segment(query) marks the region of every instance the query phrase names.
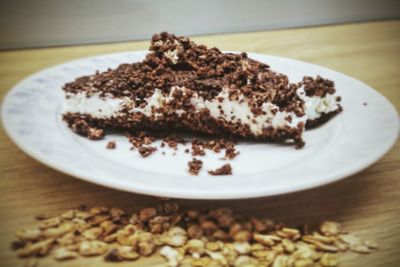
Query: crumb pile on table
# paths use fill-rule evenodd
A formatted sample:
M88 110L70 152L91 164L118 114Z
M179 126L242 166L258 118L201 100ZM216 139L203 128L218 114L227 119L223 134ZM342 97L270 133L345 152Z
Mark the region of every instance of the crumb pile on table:
M57 261L71 260L76 258L102 256L104 260L113 262L132 261L158 253L165 258L167 266L245 266L249 267L274 266L336 266L340 263L336 255L350 251L362 254L371 253L378 247L375 241L361 239L349 233L338 222L326 221L314 229L307 225L289 227L268 218L242 216L227 208L181 210L176 203L167 200L156 207L144 208L135 213L129 214L118 208L95 207L91 208L82 207L68 210L56 216L39 215L37 224L17 231L12 247L19 257L37 260L50 255Z

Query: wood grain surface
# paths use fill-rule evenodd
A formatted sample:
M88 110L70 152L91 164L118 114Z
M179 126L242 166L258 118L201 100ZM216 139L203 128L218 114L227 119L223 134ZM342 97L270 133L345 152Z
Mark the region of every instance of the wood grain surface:
M365 170L341 181L318 188L286 195L254 199L222 201L206 201L178 200L182 207L212 207L227 206L246 215L268 217L289 225L297 225L303 223L317 223L327 219L341 222L347 229L363 238L369 238L377 240L380 246L378 251L369 255L360 255L349 253L340 256L341 266L400 266L400 141L387 155ZM376 22L261 32L194 37L194 41L226 50L237 50L277 55L306 61L337 70L365 82L387 97L399 111L400 104L400 21ZM85 182L46 167L25 154L15 146L1 128L0 133L0 210L1 214L0 227L0 266L24 266L24 261L17 258L9 246L15 232L18 228L30 225L34 221L33 216L42 213L56 213L81 204L94 205L117 206L132 211L155 204L160 200L153 197L117 191ZM25 77L41 69L70 60L88 56L121 51L146 49L148 41L111 44L8 51L0 52L0 98L2 99L12 86ZM109 263L104 263L100 258L87 258L68 262L56 263L51 259L40 259L39 266L115 266ZM163 266L163 260L158 256L153 256L134 263L117 263L116 266Z

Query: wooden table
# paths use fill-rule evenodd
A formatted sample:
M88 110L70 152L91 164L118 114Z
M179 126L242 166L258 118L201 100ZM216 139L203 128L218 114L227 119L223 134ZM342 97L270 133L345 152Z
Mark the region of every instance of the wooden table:
M400 266L400 142L379 161L360 173L338 182L322 187L287 195L255 199L222 201L196 201L178 200L183 207L197 207L228 206L243 214L258 216L267 216L290 225L305 223L317 223L327 219L342 222L349 230L362 237L376 239L380 245L379 251L369 255L362 256L350 253L340 257L343 266ZM400 103L400 21L377 22L262 32L194 37L194 41L226 50L240 50L277 55L297 59L314 63L343 72L368 84L384 95L399 109ZM85 182L66 175L42 165L19 150L1 130L0 135L0 167L1 181L0 208L1 213L0 242L0 266L22 266L23 261L19 260L9 248L15 230L33 222L33 216L42 213L55 213L80 204L95 205L117 206L130 210L135 210L157 203L157 198L117 191ZM0 52L0 95L1 99L12 86L25 77L41 69L70 60L92 55L130 50L146 49L148 41L111 44L10 51ZM59 266L114 266L97 259L84 259L60 263ZM115 266L162 266L162 260L158 255L135 263L119 263ZM54 262L50 259L43 259L39 266L53 266Z

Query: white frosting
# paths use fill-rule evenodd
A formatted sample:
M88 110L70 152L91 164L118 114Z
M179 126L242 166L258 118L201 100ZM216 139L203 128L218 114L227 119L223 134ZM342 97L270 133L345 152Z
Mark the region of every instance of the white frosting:
M112 117L118 115L122 108L124 103L126 103L127 99L121 98L102 98L99 93L94 94L88 97L85 92L80 92L76 94L68 94L67 92L67 97L63 107L64 112L71 112L85 114L89 114L94 117L99 118L107 118Z
M262 110L266 113L256 116L251 112L251 108L244 97L242 101L238 100L232 102L229 98L229 94L227 90L223 89L216 98L222 98L222 102L216 101L218 100L209 101L199 97L192 98L191 102L198 112L199 111L205 108L209 110L212 117L217 118L221 118L234 123L238 122L249 125L251 132L257 135L262 133L262 129L271 126L275 128L287 126L291 128L296 128L299 122L305 122L306 118L305 116L299 117L293 112L279 111L279 107L271 103L264 103L262 106ZM291 122L285 119L288 115L292 118ZM220 112L219 105L223 113Z
M305 101L306 111L306 116L299 117L293 112L279 111L279 107L271 103L266 102L261 107L264 114L256 116L253 114L246 98L242 96L237 100L233 101L229 99L229 94L227 89L223 89L214 100L206 100L195 93L191 98L191 102L198 113L204 109L209 110L211 116L217 119L222 119L228 122L247 124L253 134L258 135L262 133L262 129L269 127L278 128L283 127L296 128L300 122L305 123L307 119L315 119L321 116L322 113L326 113L337 110L339 108L335 95L328 94L324 97L307 97L302 87L297 90L298 96ZM155 109L162 107L174 99L174 94L176 90L181 90L184 96L187 89L183 87L172 87L168 96L164 96L160 89L155 89L153 95L146 100L147 104L143 107L135 107L133 101L127 97L116 98L110 97L104 98L97 93L87 97L85 93L69 94L64 106L64 112L69 112L87 114L97 118L108 118L116 116L122 113L123 108L128 106L133 108L129 112L136 113L141 113L147 116L153 116L157 119L162 117L162 114L155 112ZM182 109L174 111L179 117L186 112ZM286 117L291 117L291 120L287 120ZM221 99L221 102L216 99Z
M337 99L336 101L337 96L334 94L327 94L323 97L313 96L307 96L304 90L304 88L302 85L297 91L298 96L305 102L306 110L305 110L307 117L308 120L313 120L319 118L323 113L327 113L338 110L339 109L339 105Z
M131 111L131 112L136 113L142 113L145 115L150 117L153 114L157 115L155 116L159 116L162 114L153 113L152 110L163 106L166 99L162 94L161 90L157 89L155 89L153 95L146 100L147 104L144 108L138 107L133 107ZM128 103L132 103L133 106L132 100L128 100Z
M165 57L170 59L173 64L177 64L179 59L178 55L178 51L176 49L174 50L169 50L165 52L164 51L164 55Z

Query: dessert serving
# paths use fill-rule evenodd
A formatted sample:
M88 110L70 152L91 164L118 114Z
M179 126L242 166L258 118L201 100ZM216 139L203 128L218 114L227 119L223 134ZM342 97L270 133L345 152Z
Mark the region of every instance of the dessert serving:
M223 53L215 47L210 49L203 45L198 45L184 37L179 37L164 32L153 36L148 53L144 61L120 65L116 69L78 78L63 87L66 97L63 118L74 132L92 139L101 139L104 135L104 130L111 128L131 130L145 129L158 130L183 130L220 137L234 137L267 140L277 142L288 142L300 147L304 146L303 133L306 127L318 126L342 110L339 96L335 95L334 82L320 77L304 77L301 81L293 82L285 75L271 70L268 65L249 58L246 53L237 54Z

